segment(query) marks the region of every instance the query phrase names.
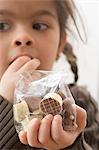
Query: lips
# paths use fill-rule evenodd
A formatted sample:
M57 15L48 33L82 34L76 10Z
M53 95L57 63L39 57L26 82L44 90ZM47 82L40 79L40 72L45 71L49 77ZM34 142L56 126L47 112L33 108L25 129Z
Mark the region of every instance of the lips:
M29 54L20 54L18 55L13 57L10 62L9 65L11 65L14 61L23 56L30 57L28 58L33 59L33 57Z

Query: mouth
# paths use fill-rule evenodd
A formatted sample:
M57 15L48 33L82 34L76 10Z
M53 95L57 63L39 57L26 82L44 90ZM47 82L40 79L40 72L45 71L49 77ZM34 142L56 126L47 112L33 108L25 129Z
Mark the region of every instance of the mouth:
M16 60L21 57L24 56L26 56L30 58L30 59L34 59L33 58L30 54L19 54L21 55L14 56L11 60L9 64L10 65Z

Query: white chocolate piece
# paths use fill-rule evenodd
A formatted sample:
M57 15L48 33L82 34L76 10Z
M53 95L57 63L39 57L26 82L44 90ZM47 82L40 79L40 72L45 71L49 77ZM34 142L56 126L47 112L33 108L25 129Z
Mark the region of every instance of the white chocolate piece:
M30 123L30 121L28 117L26 117L23 121L22 119L21 125L22 123L23 130L26 131L29 123Z
M45 99L49 99L50 98L55 100L59 102L62 107L62 104L63 102L61 96L59 94L55 93L49 93L45 95L44 98Z
M13 109L14 107L14 116L16 121L19 122L20 122L26 118L26 117L29 113L29 109L27 104L23 99L23 101L17 104L14 104Z

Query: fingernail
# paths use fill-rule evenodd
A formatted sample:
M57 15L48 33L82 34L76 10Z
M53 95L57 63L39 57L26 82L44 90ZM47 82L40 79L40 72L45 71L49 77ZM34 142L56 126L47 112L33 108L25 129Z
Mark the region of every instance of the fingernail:
M49 114L44 117L44 118L48 119L52 119L53 117L53 115L51 114Z

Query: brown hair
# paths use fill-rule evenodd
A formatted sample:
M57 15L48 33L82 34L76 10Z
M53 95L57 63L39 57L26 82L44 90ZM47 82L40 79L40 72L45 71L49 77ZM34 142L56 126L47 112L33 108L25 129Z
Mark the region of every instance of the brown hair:
M56 8L58 16L59 23L60 27L60 31L61 33L63 32L67 34L67 29L70 32L72 32L70 28L69 29L70 24L68 23L71 23L67 20L71 19L75 26L79 36L82 41L84 41L81 35L78 27L76 21L76 15L77 13L79 17L84 30L85 36L86 37L85 29L81 18L79 12L76 7L73 1L74 0L54 0L56 5ZM63 53L64 53L67 59L67 60L71 67L71 69L75 77L74 78L75 83L77 82L78 78L78 73L77 58L73 52L73 51L72 47L70 43L66 43L66 45L65 45Z

